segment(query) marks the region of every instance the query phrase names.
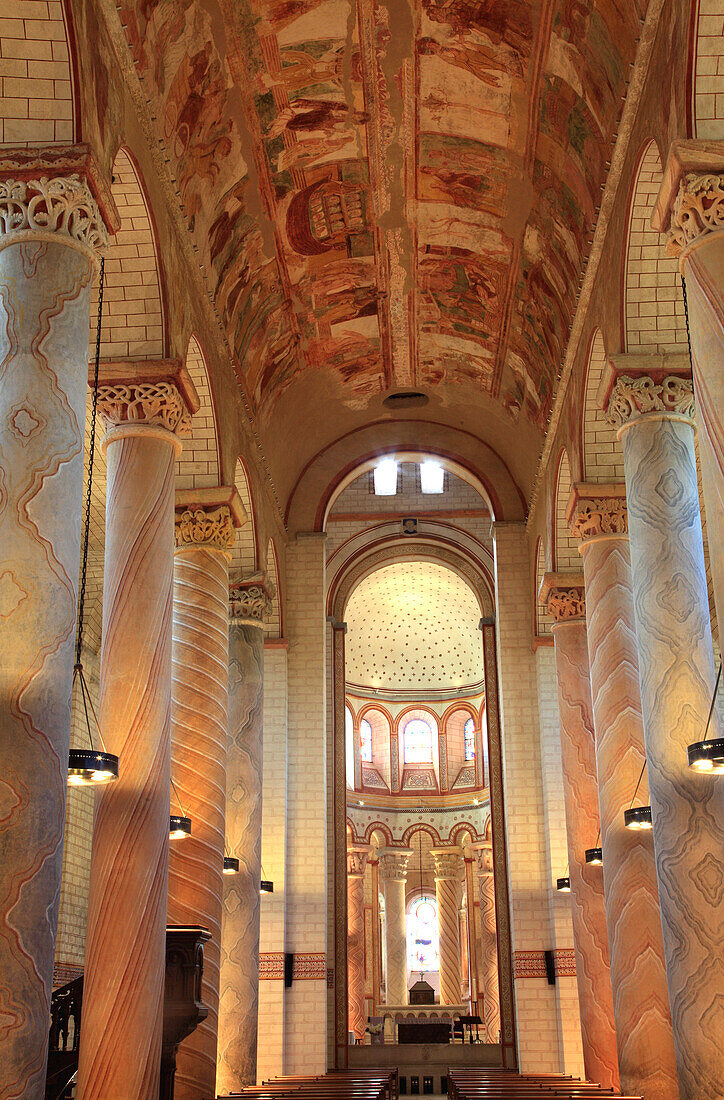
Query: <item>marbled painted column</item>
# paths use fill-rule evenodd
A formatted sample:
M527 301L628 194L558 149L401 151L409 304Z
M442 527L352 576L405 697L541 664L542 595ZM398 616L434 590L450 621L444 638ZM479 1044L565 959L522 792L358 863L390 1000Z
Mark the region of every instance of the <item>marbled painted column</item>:
M176 494L176 547L174 564L171 737L171 773L185 813L192 819L192 834L182 842L171 844L169 869L168 924L204 926L212 935L205 947L201 998L208 1010L207 1018L180 1044L176 1061L175 1100L202 1100L215 1095L221 925L225 823L229 633L228 624L228 563L236 528L246 518L235 488L201 489Z
M560 722L562 764L563 768L574 940L584 1061L587 1078L608 1088L618 1088L619 1076L609 960L609 951L601 867L585 864L585 850L598 844L599 816L594 732L587 645L583 577L578 574L545 574L539 597L555 621L553 629Z
M119 757L120 778L99 794L95 814L88 915L83 1012L78 1078L79 1100L107 1100L111 1096L133 1096L135 1100L156 1100L160 1067L169 850L171 660L174 533L174 463L182 445L177 435L188 429L189 413L197 410L199 401L185 372L176 362L159 361L103 365L97 408L108 429L102 442L107 464L106 528L99 720L108 749Z
M645 753L631 580L625 489L624 485L576 485L573 492L568 514L573 535L582 539L581 550L584 568L591 689L595 732L604 885L614 1011L621 1085L625 1092L645 1096L647 1100L678 1100L678 1087L667 986L652 837L650 833L625 828L623 816L631 801L644 765ZM645 775L638 790L637 804L647 804L648 788Z
M99 251L108 243L100 211L86 180L88 165L64 163L60 147L37 164L38 179L13 180L32 150L5 150L0 160L0 402L0 760L0 1065L0 1095L36 1099L44 1096L50 1001L61 876L82 511L83 449L87 388L88 331L91 279Z
M466 916L467 944L469 964L469 993L471 1004L471 1014L477 1013L478 999L482 1002L481 989L480 969L478 957L478 939L475 916L475 901L477 893L474 869L474 854L470 848L466 846L464 860L466 891Z
M623 448L627 494L633 596L654 841L668 986L681 1099L714 1100L721 1097L724 1078L724 918L724 786L719 778L696 773L687 767L687 745L702 738L715 682L694 450L693 399L691 383L678 377L619 377L615 383L607 415L618 427Z
M719 631L724 636L724 458L724 159L720 144L697 142L677 142L670 156L658 205L661 212L657 228L670 227L667 253L678 257L686 288L691 348L691 364L697 408L702 484L709 537L708 542Z
M263 738L263 621L271 607L271 591L262 574L258 574L230 585L229 656L229 727L227 761L226 806L227 853L240 859L240 872L225 879L223 894L217 1069L217 1093L230 1093L255 1083L258 1022L258 975L259 955Z
M492 845L488 842L473 844L475 859L478 888L481 938L481 952L480 969L482 988L479 998L483 1010L480 1014L483 1019L488 1043L499 1043L500 1019L498 964L494 877Z
M405 1005L408 1001L407 976L406 905L405 893L408 861L413 849L407 848L385 848L380 850L379 861L379 873L383 883L386 920L386 957L387 961L386 984L386 1003L393 1005Z
M353 1033L357 1042L362 1044L365 1034L366 1022L365 999L364 920L364 872L371 847L364 845L357 845L347 849L347 955L348 977L348 1030Z
M440 1004L461 1004L461 981L459 927L458 919L460 884L459 880L462 867L462 851L454 847L430 848L435 864L435 877L439 932L440 978Z

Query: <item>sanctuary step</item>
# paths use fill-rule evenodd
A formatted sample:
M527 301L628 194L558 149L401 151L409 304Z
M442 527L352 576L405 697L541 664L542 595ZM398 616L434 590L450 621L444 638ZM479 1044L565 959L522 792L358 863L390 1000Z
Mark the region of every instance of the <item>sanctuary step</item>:
M569 1076L550 1074L520 1074L504 1069L487 1070L451 1069L448 1076L448 1100L580 1100L590 1100L614 1096L621 1100L641 1100L640 1097L624 1096L610 1089Z

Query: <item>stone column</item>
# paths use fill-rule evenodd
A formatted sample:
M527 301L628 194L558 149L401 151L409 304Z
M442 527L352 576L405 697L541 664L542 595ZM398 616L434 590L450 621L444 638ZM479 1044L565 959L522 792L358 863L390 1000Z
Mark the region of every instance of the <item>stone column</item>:
M713 691L714 671L694 450L693 399L692 384L681 377L619 376L614 386L608 412L609 421L618 426L624 454L634 608L658 889L681 1100L712 1100L720 1096L724 1074L724 999L721 994L724 985L724 788L719 778L694 772L687 765L687 744L702 739Z
M259 956L263 737L263 706L264 618L270 610L272 590L261 573L232 583L229 592L229 709L226 792L226 833L227 853L240 859L240 872L225 879L223 893L217 1069L217 1092L226 1094L256 1083L256 1060L258 1021L258 974Z
M406 909L406 885L408 861L412 852L412 848L385 848L380 850L379 861L379 871L383 884L386 920L386 957L387 961L386 984L386 1003L392 1005L404 1005L408 1004L407 969Z
M587 1079L608 1088L618 1088L619 1077L609 960L609 950L601 868L585 863L585 850L598 845L599 817L594 733L586 632L583 576L578 574L545 574L539 598L555 621L553 628L559 708L574 938L584 1061Z
M348 958L348 1030L354 1033L356 1041L360 1043L364 1042L366 1023L365 998L364 932L364 872L371 848L367 845L356 845L347 849L347 936Z
M82 515L83 450L86 407L90 289L95 264L108 242L100 208L113 208L101 192L87 151L79 147L43 150L5 149L0 158L0 557L0 758L3 764L0 791L0 989L3 1085L11 1096L44 1097L50 1001L60 891ZM13 179L14 174L31 168L34 178Z
M180 843L170 845L168 924L201 925L212 935L205 947L201 999L209 1011L206 1018L179 1047L175 1075L175 1100L202 1100L215 1094L223 869L225 822L228 681L228 563L236 526L243 524L245 514L235 488L199 489L176 494L176 546L174 566L171 735L171 773L185 812L192 820L192 835Z
M724 438L724 156L720 143L678 140L671 149L654 220L656 228L669 231L667 254L677 256L686 289L691 349L691 366L696 399L702 484L709 535L709 549L719 630L724 635Z
M459 928L458 917L460 888L459 879L462 851L455 847L441 847L429 849L435 861L435 876L439 931L440 977L440 1004L461 1004L461 982Z
M492 846L490 842L479 842L472 846L474 852L478 885L481 938L481 952L480 969L482 988L478 999L484 1009L480 1013L483 1019L488 1043L499 1043L500 1017L497 940L494 876Z
M471 1004L471 1014L477 1014L478 1000L482 1001L481 992L480 968L478 958L478 939L475 916L475 899L477 892L475 886L474 863L474 854L469 847L465 848L464 859L466 890L466 913L467 947L469 963L469 993Z
M624 1092L643 1095L649 1100L678 1100L678 1087L665 968L652 837L649 833L625 829L623 814L630 804L645 762L645 753L631 580L625 489L624 485L576 485L568 510L573 535L580 538L586 591L587 632L593 712L596 735L596 757L604 870L603 876L610 955L613 1002L621 1083ZM648 804L648 787L645 775L638 789L637 804Z
M161 1050L169 855L172 598L174 541L174 464L198 400L186 370L174 361L105 363L101 375L97 408L108 429L101 443L107 458L107 488L102 647L100 673L99 718L108 750L119 757L120 778L100 792L95 815L88 913L83 1014L77 1092L81 1100L99 1100L126 1095L143 1100L156 1099Z

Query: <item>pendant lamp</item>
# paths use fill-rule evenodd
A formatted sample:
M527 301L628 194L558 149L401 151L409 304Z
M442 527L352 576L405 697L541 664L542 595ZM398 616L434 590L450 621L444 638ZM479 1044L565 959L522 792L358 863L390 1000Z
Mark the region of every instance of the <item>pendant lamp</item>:
M624 811L624 826L629 829L648 830L652 830L652 814L650 805L634 806L634 802L647 765L646 757L644 760L637 784L633 794L629 808Z
M688 763L691 768L704 773L724 773L724 738L707 738L708 731L710 726L722 673L722 666L720 662L710 707L703 740L689 745L687 749Z
M76 641L76 649L72 691L75 696L77 684L82 703L89 746L85 748L70 748L68 762L68 784L72 786L100 786L118 779L119 763L117 756L106 751L97 715L86 683L82 661L82 651L89 537L97 414L97 405L104 281L104 260L102 256L100 266L94 377L89 448L88 470L85 509L81 573ZM91 714L95 725L101 748L95 747L91 725Z
M223 861L223 875L231 875L239 873L239 859L232 856L224 856Z
M191 820L185 813L173 777L171 777L171 785L177 801L180 813L170 815L169 836L170 840L180 840L184 839L190 835L192 830L192 824Z
M556 888L559 892L570 893L571 889L570 877L568 875L561 877L556 880Z

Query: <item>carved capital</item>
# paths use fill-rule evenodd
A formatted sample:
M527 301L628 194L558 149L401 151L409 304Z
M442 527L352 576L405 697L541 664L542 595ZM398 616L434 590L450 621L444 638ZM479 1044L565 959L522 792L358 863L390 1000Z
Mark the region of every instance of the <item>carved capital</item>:
M16 240L46 239L51 235L66 239L86 247L96 259L109 247L109 236L97 202L88 185L77 172L66 176L42 176L22 179L8 178L0 179L0 240L6 243Z
M186 369L178 360L142 360L132 361L104 362L100 368L98 390L98 412L107 430L140 426L162 428L178 436L186 435L190 432L192 415L199 409L199 398Z
M567 517L572 535L583 541L602 535L626 535L628 531L627 505L624 485L613 485L577 484L573 488L567 511Z
M690 172L683 175L672 207L666 251L668 255L679 256L681 252L697 239L711 232L724 228L724 174Z
M585 593L583 575L579 573L549 573L544 575L539 592L539 601L546 609L548 614L558 623L581 619L585 619Z
M435 879L458 879L462 865L462 853L460 849L453 847L446 847L442 848L431 848L430 852L434 859L435 867Z
M632 376L620 375L616 380L611 393L606 413L606 420L610 425L619 428L649 413L663 413L676 414L694 419L695 409L692 380L671 374L658 381L647 375Z
M265 619L270 613L275 590L264 574L260 572L243 579L231 580L229 591L229 611L231 620L250 623L262 627Z
M228 505L213 507L199 505L194 507L177 508L175 516L175 543L177 550L187 548L211 548L228 552L233 548L235 533L231 512Z
M490 876L493 872L493 859L492 846L488 843L482 843L472 845L476 867L476 871L479 877Z
M407 848L387 848L379 850L379 868L380 878L385 881L398 881L405 882L407 877L408 862L413 850Z
M347 868L348 876L353 877L363 877L369 855L372 847L364 845L358 845L347 849Z

